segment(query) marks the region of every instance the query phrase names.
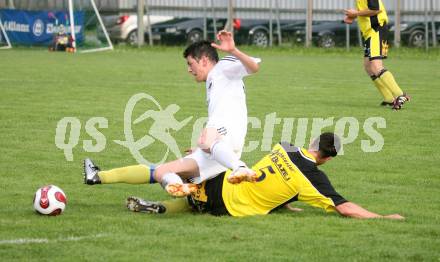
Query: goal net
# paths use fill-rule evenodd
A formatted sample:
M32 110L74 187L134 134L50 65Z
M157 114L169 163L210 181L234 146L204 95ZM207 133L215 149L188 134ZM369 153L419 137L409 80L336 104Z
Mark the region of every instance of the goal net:
M2 6L0 0L0 18L2 22L2 29L0 33L0 46L7 46L8 41L11 45L39 46L44 46L54 51L80 52L80 53L101 51L106 50L112 50L113 46L109 38L94 0L57 0L35 1L25 1L15 0L13 7L9 6Z

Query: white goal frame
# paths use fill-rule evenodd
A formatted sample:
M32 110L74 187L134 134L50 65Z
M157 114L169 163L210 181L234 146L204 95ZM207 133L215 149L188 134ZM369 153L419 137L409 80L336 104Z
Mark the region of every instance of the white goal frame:
M1 33L3 33L5 39L7 44L7 46L0 47L0 49L8 49L12 48L12 46L9 39L8 34L7 36L6 31L1 20L1 17L0 19L0 27Z
M78 50L78 53L85 53L96 52L100 51L113 50L114 48L104 24L94 1L95 0L90 0L90 2L94 10L96 16L102 29L107 41L108 46L106 47L97 48L84 50ZM69 10L70 28L71 36L73 40L72 44L74 48L74 52L76 52L77 51L76 46L76 39L75 32L74 27L75 29L74 13L73 0L69 0L68 3Z

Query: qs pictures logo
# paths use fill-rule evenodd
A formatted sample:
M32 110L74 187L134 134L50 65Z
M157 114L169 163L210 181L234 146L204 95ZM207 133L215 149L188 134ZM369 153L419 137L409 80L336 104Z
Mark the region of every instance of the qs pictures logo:
M307 138L311 139L319 136L324 129L332 129L341 139L342 147L338 155L343 155L345 146L351 144L358 144L363 152L373 153L381 151L385 143L384 136L378 131L386 127L386 120L382 117L369 117L361 121L354 117L328 118L307 118L277 117L276 111L265 114L264 118L248 117L248 129L260 129L262 134L255 137L247 138L242 152L251 152L258 150L265 152L270 151L275 142L284 141L292 143L298 147L308 147ZM127 149L139 164L152 165L162 164L170 155L181 158L181 151L172 133L176 133L185 127L194 118L191 116L179 121L176 116L181 107L176 104L171 104L163 108L156 99L147 93L139 93L132 96L127 102L124 112L124 139L111 141ZM55 146L62 150L67 161L73 161L73 150L79 143L82 128L81 121L76 117L63 117L57 124L55 138ZM92 117L86 121L84 128L86 132L92 139L82 140L82 147L87 152L100 152L105 149L107 142L106 136L98 130L108 128L108 119L104 117ZM206 124L208 117L202 117L193 120L191 142L191 148L195 148L202 129ZM154 151L154 158L160 160L154 162L145 158L146 151L151 156L150 146L156 143L161 143L166 149ZM275 131L281 129L281 139L277 138ZM359 136L365 137L359 140Z
M181 121L177 120L174 115L181 109L177 104L171 104L164 108L150 95L143 93L139 93L132 96L127 103L124 112L124 130L125 140L114 140L113 142L127 148L138 163L149 165L162 163L166 160L170 152L178 158L182 157L176 141L170 133L170 130L178 131L184 127L193 117L189 117ZM58 148L63 150L67 161L73 161L73 149L78 145L81 131L81 123L79 119L75 117L65 117L58 122L56 129L55 144ZM85 131L96 141L94 144L92 140L83 140L83 149L87 152L100 152L104 150L107 142L106 138L98 129L108 128L108 120L103 117L92 117L85 123ZM166 147L164 154L159 162L153 163L144 158L141 151L154 143L156 141L163 143ZM152 123L144 136L136 139L133 133L133 126L147 120L151 119ZM151 102L155 108L149 109L136 118L133 114L137 105L142 102ZM67 133L70 126L70 131L67 135Z

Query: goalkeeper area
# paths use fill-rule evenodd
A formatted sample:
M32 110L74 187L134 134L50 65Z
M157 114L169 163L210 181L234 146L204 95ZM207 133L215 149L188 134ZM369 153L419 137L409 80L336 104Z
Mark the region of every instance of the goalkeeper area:
M0 4L0 18L2 22L0 34L0 48L8 48L16 46L45 46L54 51L85 52L92 52L108 50L112 50L113 46L109 38L101 17L94 0L59 0L57 1L18 1L14 4L8 5Z
M440 140L438 129L440 116L437 104L440 98L439 50L392 49L392 57L385 62L405 89L414 98L398 112L379 106L382 99L362 69L360 48L348 52L338 48L331 50L294 48L266 49L239 47L246 53L262 59L260 72L245 80L248 115L262 120L261 126L249 125L246 143L263 140L265 116L275 112L276 117L294 119L292 141L294 141L298 119L333 118L334 122L345 117L358 119L360 135L351 143L344 146L344 153L322 167L337 191L347 199L377 213L388 214L399 213L407 218L403 221L349 219L298 203L293 205L305 210L296 214L283 209L270 215L239 218L184 213L160 215L133 213L125 208L125 199L133 195L149 200L171 199L159 185L132 185L120 184L88 186L83 184L82 159L91 157L103 170L137 163L129 150L113 141L125 139L124 112L128 101L135 94L146 93L155 98L163 108L171 104L178 104L180 109L175 116L179 121L194 116L192 122L178 131L169 131L182 151L190 147L194 121L207 115L205 85L195 83L182 56L183 47L142 47L141 49L118 47L112 52L98 52L85 55L72 55L60 52L47 53L46 48L14 48L0 51L0 130L0 186L0 256L3 261L115 261L340 261L344 259L352 261L439 261L440 231L440 177L438 173ZM32 199L37 188L50 184L60 187L67 195L67 206L62 216L52 217L39 215L33 210ZM64 117L78 118L78 140L69 128L64 143L75 145L72 149L73 161L69 161L55 143L57 123ZM371 141L361 125L370 117L384 118L387 126L373 127L383 137L384 145L380 151L368 153L362 150L361 140ZM105 138L105 146L100 152L86 152L83 146L96 141L88 132L87 120L98 116L108 120L108 126L95 126ZM269 152L258 149L243 153L243 160L252 165ZM157 141L147 147L145 157L164 156L164 144ZM132 126L134 136L138 139L147 134L152 122L145 121ZM155 105L139 103L134 111L133 120ZM275 123L272 143L280 141L284 125ZM311 131L310 121L306 131L308 141ZM323 131L334 131L334 124Z

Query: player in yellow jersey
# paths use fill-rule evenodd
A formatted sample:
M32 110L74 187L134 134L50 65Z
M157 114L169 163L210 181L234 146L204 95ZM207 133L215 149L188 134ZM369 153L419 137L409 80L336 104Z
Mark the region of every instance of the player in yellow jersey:
M366 71L383 97L383 102L380 104L384 106L390 105L395 110L401 109L404 103L410 100L410 97L400 89L391 72L384 68L382 60L387 58L388 46L387 38L388 30L388 17L384 6L381 0L356 0L357 9L348 9L344 11L346 16L344 20L347 23L352 23L354 19L358 18L358 23L364 42L364 67Z
M337 155L340 145L340 139L332 133L323 133L311 143L309 149L299 148L286 143L280 143L275 145L270 153L264 157L252 168L257 174L255 181L243 182L243 178L231 177L231 171L227 171L216 177L198 185L198 190L186 199L181 199L158 202L146 201L136 197L129 197L127 201L127 207L133 211L153 213L168 213L187 210L193 210L210 213L214 215L248 216L255 215L265 215L293 201L301 201L315 207L321 208L328 212L335 211L344 216L359 218L378 218L403 219L403 217L397 214L383 216L369 211L360 206L348 201L336 192L325 173L317 168L318 166L327 162ZM252 176L246 180L255 180Z

